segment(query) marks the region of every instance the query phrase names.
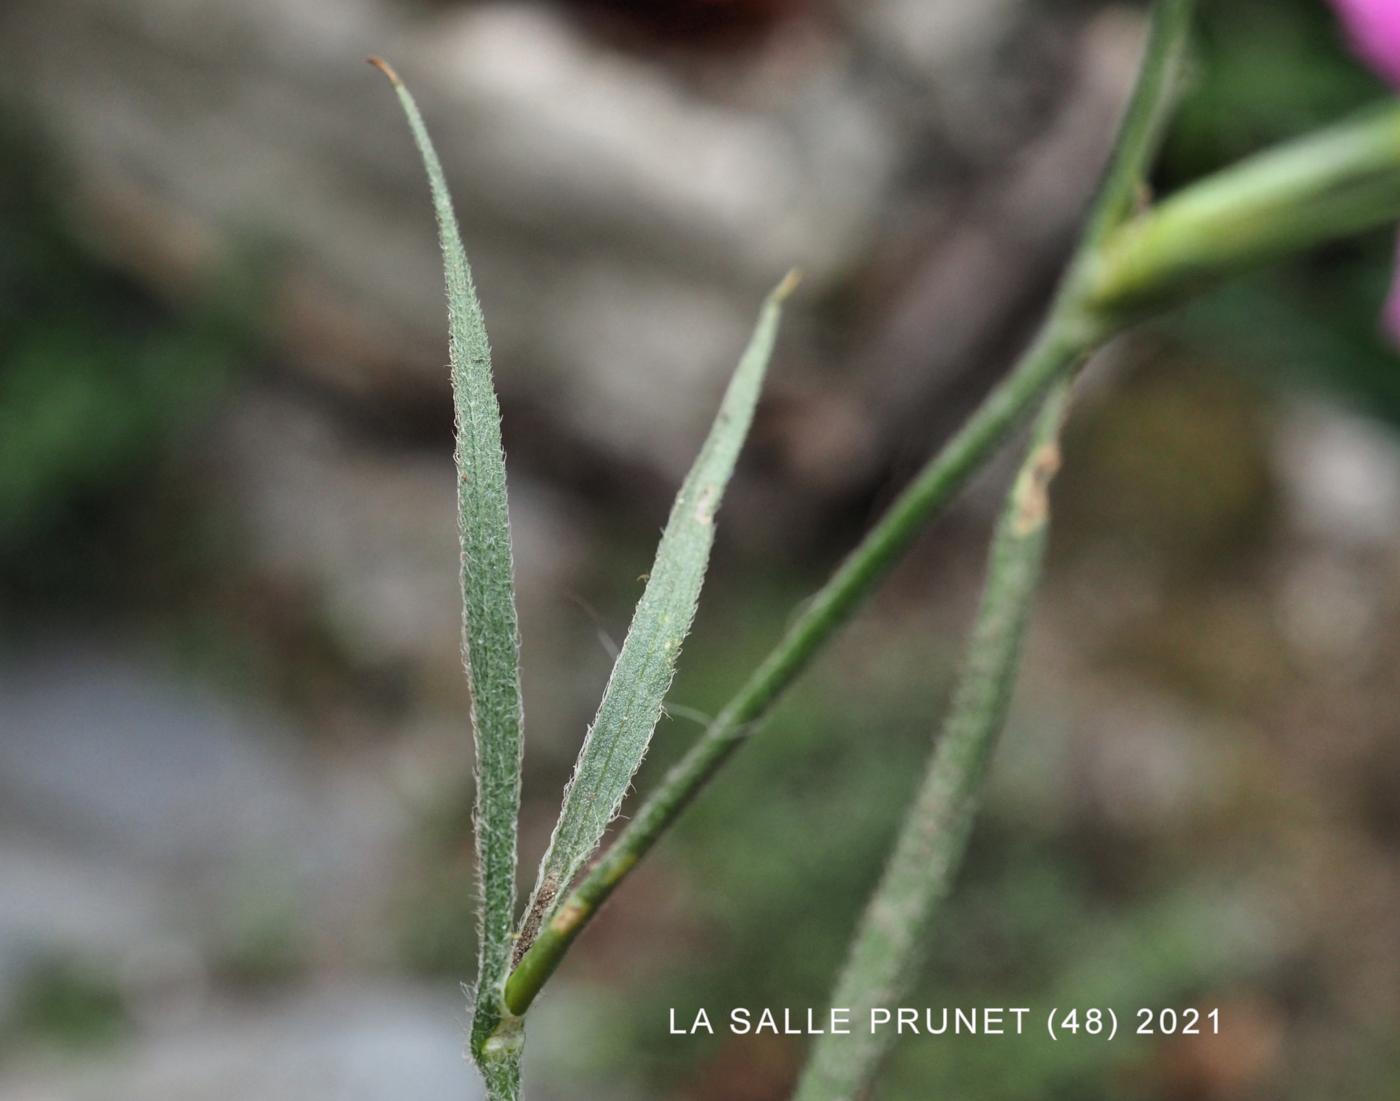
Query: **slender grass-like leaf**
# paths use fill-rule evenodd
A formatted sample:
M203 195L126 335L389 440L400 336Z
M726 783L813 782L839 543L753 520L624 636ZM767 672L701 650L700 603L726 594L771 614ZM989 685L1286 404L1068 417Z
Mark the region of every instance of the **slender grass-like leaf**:
M518 663L519 644L499 407L493 387L490 350L484 322L441 165L414 99L393 70L380 59L370 59L394 84L427 171L440 237L449 314L450 366L455 408L464 662L471 690L476 762L476 842L480 883L478 1001L472 1029L473 1053L481 1063L485 1044L500 1022L502 989L510 960L513 937L523 719ZM510 1076L511 1070L497 1065L492 1074Z
M695 613L714 536L715 516L750 425L777 334L781 304L796 283L791 274L767 297L752 337L732 377L708 437L675 500L642 595L593 722L583 742L539 876L521 937L522 952L560 895L601 841L642 761L669 689L683 640Z
M1048 522L1048 485L1059 465L1058 433L1070 385L1066 381L1056 385L1037 420L1028 454L1010 491L992 543L984 591L950 709L924 779L887 866L861 920L831 1004L850 1010L850 1035L825 1035L816 1041L794 1101L854 1101L871 1079L895 1035L891 1029L870 1029L871 1009L898 1006L917 976L930 924L962 861L989 762L1004 723L1014 687L1024 627L1039 576Z

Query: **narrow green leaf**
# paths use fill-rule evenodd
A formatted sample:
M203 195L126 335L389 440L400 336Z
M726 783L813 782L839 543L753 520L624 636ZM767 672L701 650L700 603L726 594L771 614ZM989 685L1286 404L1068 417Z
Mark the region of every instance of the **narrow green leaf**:
M819 1037L795 1093L795 1101L852 1101L861 1096L896 1034L890 1029L870 1030L871 1009L898 1006L917 976L930 923L960 867L992 753L1005 721L1015 681L1024 627L1039 576L1048 522L1048 485L1059 465L1058 434L1071 384L1062 381L1054 388L1036 423L1027 457L1010 491L991 546L987 580L952 703L923 782L903 826L889 862L861 920L830 1004L850 1010L851 1033Z
M503 986L510 960L513 935L523 718L518 665L519 642L499 409L492 381L490 349L480 307L440 163L413 97L386 62L370 59L391 81L400 99L428 175L442 250L449 317L451 375L455 406L464 662L471 690L476 762L476 842L480 884L478 1002L472 1028L473 1051L480 1062L487 1041L500 1022Z
M752 337L729 384L710 433L675 500L647 582L594 721L584 740L572 778L566 788L560 815L542 865L518 951L523 952L545 916L602 839L644 757L671 682L682 643L695 614L714 534L714 518L751 422L776 337L781 304L797 282L790 274L765 301Z

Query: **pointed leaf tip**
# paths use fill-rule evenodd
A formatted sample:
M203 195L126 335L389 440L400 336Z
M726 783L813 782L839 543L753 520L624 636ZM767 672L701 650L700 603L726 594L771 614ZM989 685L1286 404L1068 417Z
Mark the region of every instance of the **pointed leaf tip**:
M797 284L792 272L768 296L748 344L731 378L709 433L676 498L645 587L592 725L586 733L539 876L517 947L517 960L567 897L566 889L599 843L618 810L643 759L664 706L681 647L694 618L714 537L715 517L750 426L776 339L782 298Z
M402 81L394 68L382 58L376 55L371 55L366 58L367 63L379 70L391 83L396 88L402 86Z
M799 268L791 268L771 293L771 298L773 302L781 304L787 300L802 282L803 274Z

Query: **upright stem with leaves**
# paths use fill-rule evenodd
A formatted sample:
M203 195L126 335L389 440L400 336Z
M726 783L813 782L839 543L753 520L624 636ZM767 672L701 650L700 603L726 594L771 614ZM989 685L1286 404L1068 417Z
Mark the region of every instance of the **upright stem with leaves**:
M1163 120L1157 96L1177 71L1191 0L1161 0L1154 10L1151 43L1172 42L1171 49L1150 48L1104 188L1116 196L1112 206L1099 203L1046 322L1021 358L952 438L942 446L824 585L806 602L789 629L682 759L666 774L526 951L509 978L506 995L513 1012L524 1012L601 906L718 771L759 727L775 704L971 476L1023 421L1056 380L1073 372L1093 350L1135 323L1198 295L1241 270L1400 220L1400 105L1390 104L1251 158L1187 187L1158 205L1135 209L1139 196L1111 185L1113 180L1139 178L1125 170L1139 150L1151 152Z
M470 1046L493 1101L517 1099L524 1014L583 928L620 883L763 719L969 477L1044 402L1030 452L994 538L987 585L954 703L920 795L858 934L835 997L852 1009L892 997L916 971L920 936L957 869L990 755L1010 697L1021 633L1041 557L1054 435L1071 381L1088 356L1112 335L1250 265L1400 219L1400 105L1394 104L1247 160L1149 207L1143 182L1168 114L1193 0L1157 0L1138 81L1098 197L1045 322L1020 359L963 426L935 455L796 617L783 637L592 867L585 869L645 754L698 600L712 542L714 517L750 423L790 281L769 297L696 464L680 490L631 627L594 723L588 732L526 915L515 924L516 842L523 724L504 464L485 328L440 165L414 101L387 64L374 60L394 84L427 171L441 240L449 309L464 608L463 650L472 691L477 770L476 826L480 878L480 954ZM882 1051L878 1043L840 1052L820 1042L800 1090L800 1101L832 1101L857 1095Z
M457 455L464 619L464 657L472 694L477 767L476 841L480 877L480 955L470 1047L493 1101L511 1101L518 1096L524 1020L509 1007L504 995L507 972L538 926L559 907L558 887L567 886L599 843L645 755L698 603L713 541L716 516L751 423L777 336L782 304L799 280L795 272L783 279L763 305L753 335L733 375L706 440L676 498L643 593L593 724L587 731L531 901L518 933L514 924L517 820L520 798L522 712L504 461L486 332L440 163L413 97L386 62L370 59L394 85L427 171L439 228L449 309L451 369L457 417Z
M1072 373L1113 328L1102 317L1083 309L1091 254L1128 211L1140 178L1140 168L1158 144L1178 69L1193 0L1165 0L1156 7L1141 72L1080 249L1043 328L1019 362L958 433L933 458L830 579L806 604L783 638L677 765L671 770L576 890L555 921L542 931L510 977L506 997L513 1011L522 1014L561 959L574 938L623 878L743 742L776 701L911 545L925 526L1017 425L1056 380Z

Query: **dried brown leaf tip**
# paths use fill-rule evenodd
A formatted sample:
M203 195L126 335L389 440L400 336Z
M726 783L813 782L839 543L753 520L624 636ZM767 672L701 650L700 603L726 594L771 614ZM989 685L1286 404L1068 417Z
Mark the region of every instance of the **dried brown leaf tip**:
M367 57L366 61L377 69L396 87L402 86L402 82L395 69L381 57L373 55Z
M772 293L773 299L778 302L783 302L796 290L802 281L803 276L801 270L797 268L789 270Z

